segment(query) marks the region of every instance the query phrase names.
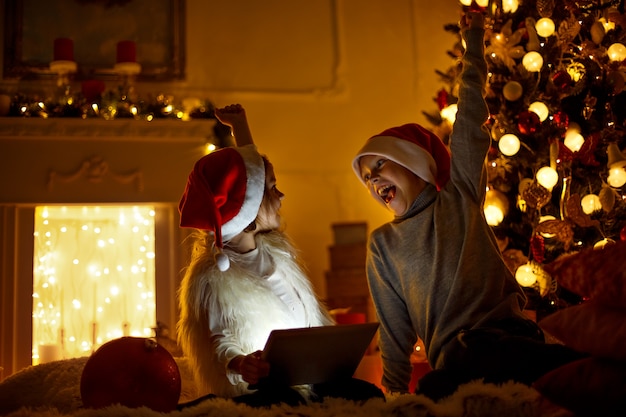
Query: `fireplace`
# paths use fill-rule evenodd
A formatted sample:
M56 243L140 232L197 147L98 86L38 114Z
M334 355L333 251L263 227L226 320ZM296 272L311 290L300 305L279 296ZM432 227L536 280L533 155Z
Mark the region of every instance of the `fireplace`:
M87 207L104 211L119 207L143 207L150 212L153 230L152 250L154 283L154 310L150 316L172 329L172 337L177 318L176 291L187 256L183 241L186 233L178 227L177 205L188 174L196 160L206 152L206 145L218 143L213 134L214 120L181 121L170 119L148 121L131 119L99 120L64 118L49 119L29 118L0 118L0 267L0 356L1 380L33 363L33 316L37 306L33 284L36 273L35 248L36 212L47 207L54 209ZM79 297L72 297L74 305L56 306L52 315L56 317L87 313L75 309ZM97 297L114 302L116 288L109 285L106 297L98 293ZM85 355L103 339L92 338L93 346L85 348ZM120 336L132 331L132 322L127 330L122 323ZM88 282L91 288L78 291L83 293L94 292L93 280ZM105 310L89 314L95 318ZM150 297L150 291L143 291L143 297ZM96 325L99 320L85 319ZM146 333L147 324L139 331ZM125 302L121 306L138 304ZM70 297L57 295L63 299Z

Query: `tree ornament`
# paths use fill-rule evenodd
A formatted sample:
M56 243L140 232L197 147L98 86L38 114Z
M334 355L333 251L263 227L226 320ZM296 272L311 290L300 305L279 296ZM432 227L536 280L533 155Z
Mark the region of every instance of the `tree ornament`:
M545 258L545 245L544 238L540 235L535 234L531 239L530 244L531 251L533 255L533 259L539 263L543 263Z
M519 131L523 134L528 135L535 133L541 124L540 118L536 113L532 111L527 110L521 112L518 117L518 127Z
M557 89L563 90L572 85L572 79L570 75L567 71L563 70L558 70L552 77L552 82Z
M626 242L626 226L624 226L620 231L620 240Z
M607 213L611 212L615 205L616 200L618 196L616 191L606 184L604 184L599 194L599 199L603 210Z
M563 129L567 129L569 125L569 117L566 113L562 111L558 111L553 115L552 120L553 124L558 128Z
M605 35L605 31L604 26L600 21L595 21L591 27L590 29L590 33L592 41L597 45L600 45Z
M90 356L83 369L80 382L80 393L85 407L100 409L117 403L130 408L146 407L159 412L170 412L176 408L181 392L181 377L176 362L170 353L153 339L136 337L123 337L106 342Z
M512 102L516 101L523 96L523 87L519 82L515 81L508 81L504 86L502 91L505 99Z
M565 250L568 252L573 244L574 231L572 227L577 226L584 228L591 227L599 227L599 221L591 219L588 215L583 212L580 196L577 194L572 194L566 203L564 216L564 220L548 220L537 225L536 231L539 233L547 233L554 234L556 239L563 243Z
M549 202L551 196L551 192L541 185L535 180L521 192L521 194L527 205L532 208L539 210L543 207Z

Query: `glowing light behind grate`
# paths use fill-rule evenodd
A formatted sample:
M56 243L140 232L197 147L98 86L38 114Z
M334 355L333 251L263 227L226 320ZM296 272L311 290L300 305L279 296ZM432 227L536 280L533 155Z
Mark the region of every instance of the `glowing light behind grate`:
M156 327L155 278L154 208L150 206L39 206L35 212L33 298L33 364L58 359L85 356L107 341L123 336L154 337L152 328Z

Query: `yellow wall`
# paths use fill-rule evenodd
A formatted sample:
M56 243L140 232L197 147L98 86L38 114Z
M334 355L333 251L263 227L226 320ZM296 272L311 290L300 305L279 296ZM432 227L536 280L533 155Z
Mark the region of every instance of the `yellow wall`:
M366 221L370 230L391 218L389 213L370 198L351 170L351 158L366 138L388 127L413 120L428 125L420 111L435 111L434 95L442 85L434 70L447 70L452 62L446 52L457 40L442 27L458 20L459 6L456 0L423 1L416 0L188 0L186 4L186 78L183 82L138 84L138 92L165 92L178 96L207 98L218 106L238 102L245 106L257 145L274 162L279 187L286 195L283 206L283 215L288 232L302 252L315 286L325 294L324 273L329 269L328 248L333 243L331 224L339 222ZM2 81L0 88L9 91L21 87L10 81Z

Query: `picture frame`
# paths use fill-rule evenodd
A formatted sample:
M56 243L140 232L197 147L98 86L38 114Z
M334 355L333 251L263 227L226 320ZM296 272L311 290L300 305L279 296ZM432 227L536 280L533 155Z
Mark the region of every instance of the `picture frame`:
M53 78L58 75L50 69L50 64L54 59L54 39L71 39L73 43L73 52L76 70L72 77L77 80L97 79L106 80L116 77L116 50L118 42L131 41L136 44L136 61L142 68L135 78L141 81L171 81L185 79L185 0L59 0L42 2L38 0L4 0L4 36L3 79L40 79Z

